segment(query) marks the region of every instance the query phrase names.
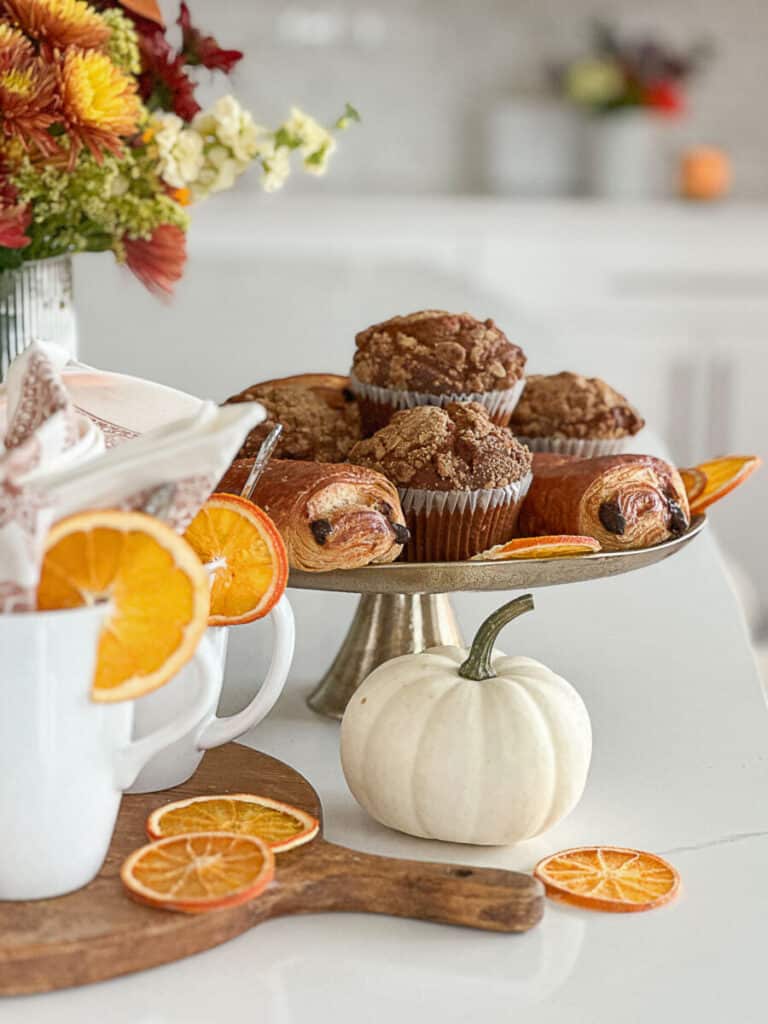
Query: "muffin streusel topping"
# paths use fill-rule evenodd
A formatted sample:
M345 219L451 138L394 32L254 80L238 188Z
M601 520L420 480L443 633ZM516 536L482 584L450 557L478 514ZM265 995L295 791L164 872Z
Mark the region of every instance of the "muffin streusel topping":
M517 434L527 437L543 437L587 439L613 439L636 434L644 425L644 420L623 396L600 378L589 378L570 372L562 372L554 375L529 375L523 393L514 411L509 426Z
M284 427L275 452L277 458L325 462L341 462L345 460L351 447L360 436L359 416L356 404L353 400L339 410L333 408L306 388L268 385L257 385L227 401L259 401L267 411L267 419L251 431L239 453L240 458L256 455L266 437L278 422Z
M454 314L442 311L428 310L404 316L397 316L357 333L353 372L358 380L366 384L433 394L468 393L499 390L512 387L523 375L526 358L521 348L511 343L491 319L480 321L466 313Z
M358 442L350 452L349 461L377 470L401 487L441 490L470 490L503 487L524 477L531 468L531 452L518 442L507 428L497 426L490 420L484 407L477 403L454 403L445 407L421 406L396 413L388 425L369 438Z

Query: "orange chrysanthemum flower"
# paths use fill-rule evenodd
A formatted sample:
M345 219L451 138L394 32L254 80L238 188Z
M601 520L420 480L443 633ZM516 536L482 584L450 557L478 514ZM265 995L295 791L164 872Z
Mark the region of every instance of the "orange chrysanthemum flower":
M6 22L0 22L0 53L9 55L12 59L29 58L34 56L35 51L33 46L29 39L18 30L14 28Z
M149 290L158 294L171 294L174 286L181 277L186 257L186 238L182 229L174 225L164 224L155 228L150 239L134 239L124 238L122 244L127 266Z
M56 73L39 59L16 55L10 50L0 50L0 129L6 137L18 139L25 148L32 142L44 153L49 154L56 150L56 144L47 129L55 122L56 94Z
M30 36L48 47L63 49L69 46L77 46L86 49L101 47L108 41L111 30L98 13L83 0L4 0L3 4L10 19Z
M87 146L98 161L104 148L118 155L122 152L120 137L126 137L136 133L141 110L134 79L120 71L107 56L99 52L70 49L65 52L61 72L61 94L63 119L72 143L73 159L82 144Z

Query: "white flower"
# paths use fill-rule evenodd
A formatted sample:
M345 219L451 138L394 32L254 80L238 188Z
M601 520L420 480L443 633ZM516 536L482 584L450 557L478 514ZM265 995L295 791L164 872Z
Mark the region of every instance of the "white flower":
M235 159L245 161L253 159L257 151L257 138L258 130L250 113L244 109L233 96L227 95L219 99L209 111L198 114L193 122L193 128L205 137L209 141L216 141L230 149Z
M151 126L154 132L154 140L160 151L161 155L166 155L171 152L184 125L182 119L176 115L171 113L156 114L152 119Z
M336 139L329 135L327 141L319 148L305 157L303 164L305 171L308 173L320 176L326 173L330 156L336 148Z
M287 148L281 147L274 151L273 155L262 159L262 165L265 173L261 183L265 192L273 192L279 190L284 184L290 173L290 152Z
M313 118L305 113L299 108L293 107L289 119L284 123L283 127L290 137L296 140L303 155L307 157L334 144L334 139L330 132Z
M202 137L195 129L185 127L183 121L174 114L165 114L153 119L153 126L160 125L155 131L154 139L160 155L160 176L171 188L185 188L191 185L199 175L204 161L204 146Z
M320 175L325 174L330 156L336 148L336 141L332 133L313 118L295 106L291 111L290 116L278 131L278 137L285 139L285 145L290 148L297 148L302 152L304 169L309 173Z

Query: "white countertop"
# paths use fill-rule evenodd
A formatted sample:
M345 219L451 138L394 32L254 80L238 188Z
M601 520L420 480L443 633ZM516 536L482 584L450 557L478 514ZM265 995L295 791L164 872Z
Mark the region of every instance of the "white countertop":
M707 532L678 557L630 576L536 592L538 611L507 628L501 648L538 657L570 679L582 693L592 716L595 747L585 798L568 819L547 835L514 848L461 847L405 837L369 820L347 791L338 760L338 725L308 711L303 698L333 654L349 619L353 598L294 591L299 643L293 677L275 711L247 742L294 765L311 779L323 799L328 838L377 853L530 870L540 856L567 846L597 842L637 846L667 855L682 874L682 892L671 906L644 914L610 916L548 904L542 924L523 936L501 935L375 916L323 915L270 922L217 949L144 973L76 990L0 1001L1 1024L217 1024L239 1020L268 1024L385 1022L509 1020L521 1009L526 1023L633 1024L647 1021L746 1024L765 1020L764 923L768 915L768 715L738 607L725 580L713 539ZM263 625L236 634L228 667L227 705L242 700ZM455 604L467 634L498 601L498 595L459 595Z

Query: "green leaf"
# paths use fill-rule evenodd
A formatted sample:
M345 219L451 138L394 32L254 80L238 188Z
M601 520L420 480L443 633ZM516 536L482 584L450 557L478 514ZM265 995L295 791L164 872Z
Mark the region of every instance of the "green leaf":
M327 143L312 153L305 158L304 163L305 166L322 166L326 159L329 146L329 144Z
M336 120L335 127L338 130L344 130L349 127L352 122L359 123L362 121L360 113L352 104L347 101L345 105L344 113Z

